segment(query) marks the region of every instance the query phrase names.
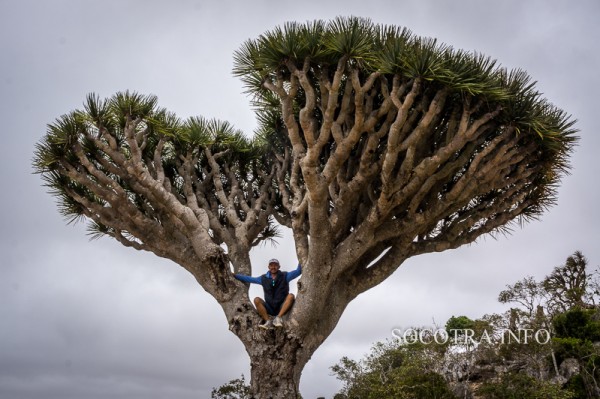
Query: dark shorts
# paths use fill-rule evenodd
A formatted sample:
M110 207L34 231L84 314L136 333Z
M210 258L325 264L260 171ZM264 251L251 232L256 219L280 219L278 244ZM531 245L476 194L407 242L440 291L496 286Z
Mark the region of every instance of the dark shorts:
M265 307L267 311L268 314L272 316L277 316L279 312L281 309L283 303L279 304L277 305L279 306L271 306L274 304L270 304L266 302L265 303Z

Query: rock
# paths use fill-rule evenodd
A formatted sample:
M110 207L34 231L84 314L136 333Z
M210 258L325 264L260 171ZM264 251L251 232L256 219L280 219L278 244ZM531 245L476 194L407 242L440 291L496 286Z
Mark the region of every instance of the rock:
M450 386L452 392L457 398L464 399L473 399L473 396L471 388L469 384L465 382L458 382L456 383L451 383Z
M568 380L573 376L580 373L580 368L579 364L577 360L573 358L568 358L561 363L559 368L559 372L561 376Z

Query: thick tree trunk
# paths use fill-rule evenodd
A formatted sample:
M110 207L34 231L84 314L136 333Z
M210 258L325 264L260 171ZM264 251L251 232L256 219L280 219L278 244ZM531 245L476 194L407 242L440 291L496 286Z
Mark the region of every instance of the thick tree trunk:
M243 342L251 362L251 394L253 399L295 399L299 397L299 384L302 371L316 350L321 345L334 329L351 297L344 290L334 289L328 297L309 294L305 285L300 285L296 302L290 312L284 318L284 326L280 328L263 329L259 328L261 320L248 298L245 286L239 285L235 297L230 300L221 303L228 319L230 330ZM326 303L327 310L323 312Z
M255 333L262 335L259 339L255 340L248 351L251 361L251 391L253 399L294 399L299 397L299 383L302 370L307 362L301 354L302 348L302 343L300 339L291 336L284 329L260 330Z
M228 318L229 328L243 343L250 358L251 364L251 399L284 399L298 397L301 372L309 357L298 355L303 345L303 340L292 333L292 329L287 325L283 328L265 330L260 328L261 319L247 297L247 292L245 288L237 291L235 299L221 303Z

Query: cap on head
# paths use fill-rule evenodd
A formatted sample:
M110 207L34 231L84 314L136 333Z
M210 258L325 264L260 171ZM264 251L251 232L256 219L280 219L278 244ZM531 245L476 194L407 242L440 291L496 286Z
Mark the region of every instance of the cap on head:
M268 264L274 263L279 265L280 264L278 260L274 258L272 259L270 259L268 263L270 263Z

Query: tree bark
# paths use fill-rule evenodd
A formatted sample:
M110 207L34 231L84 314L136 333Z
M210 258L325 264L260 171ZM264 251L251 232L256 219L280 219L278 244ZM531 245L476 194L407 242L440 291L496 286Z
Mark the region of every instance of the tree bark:
M307 350L315 345L306 345L305 338L297 334L297 330L290 325L290 319L286 317L286 323L284 327L265 330L258 327L261 321L254 308L249 301L240 303L234 300L229 303L235 307L234 316L229 319L230 329L241 340L245 347L251 362L251 394L253 399L282 399L297 398L299 394L299 384L302 371L315 349Z
M258 332L265 337L252 345L248 352L251 362L251 391L255 399L276 399L297 398L299 394L299 385L301 373L306 363L300 354L303 342L297 337L292 338L282 328Z

